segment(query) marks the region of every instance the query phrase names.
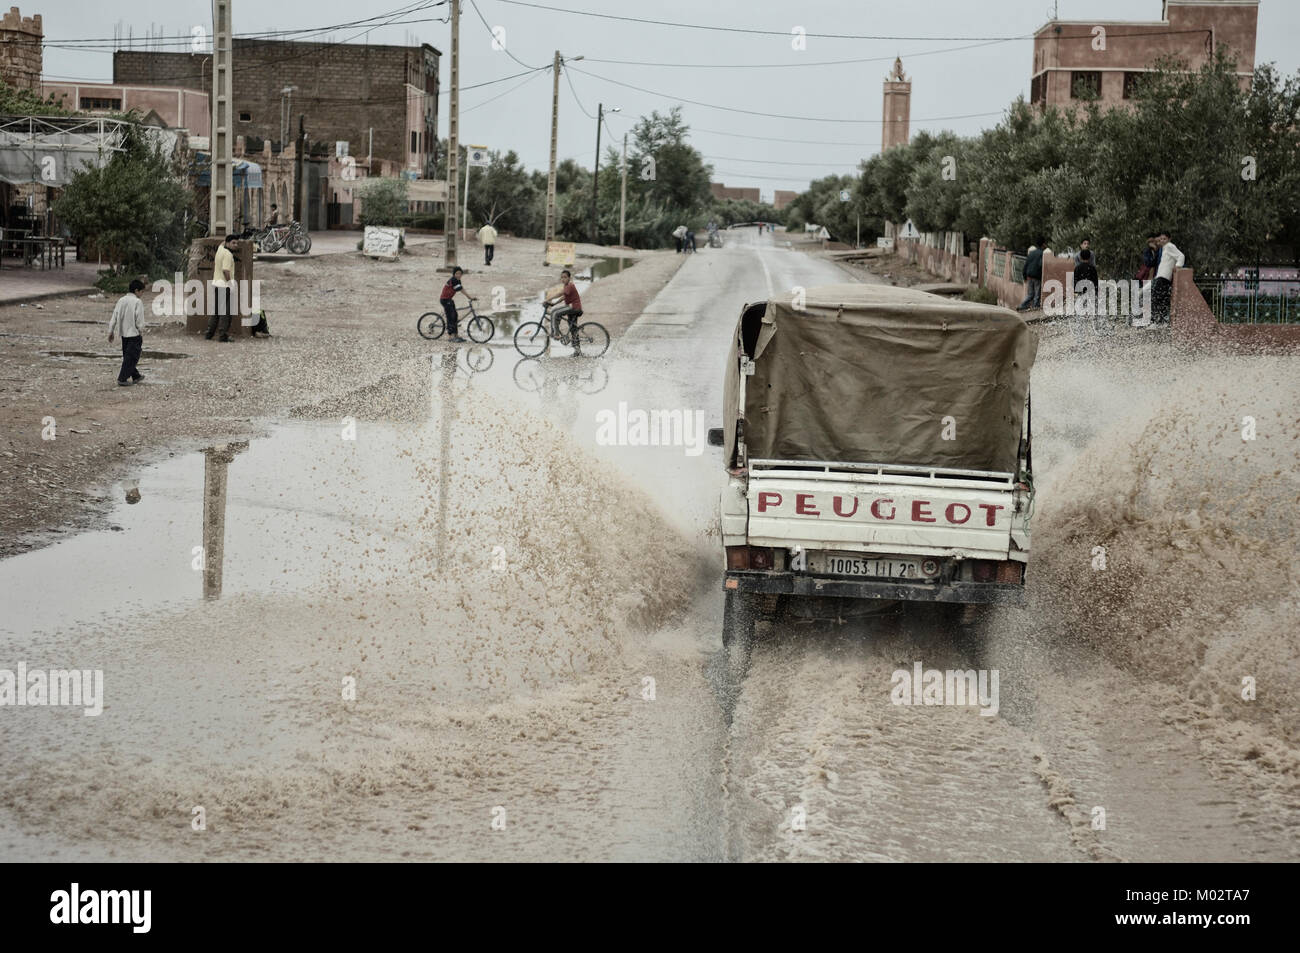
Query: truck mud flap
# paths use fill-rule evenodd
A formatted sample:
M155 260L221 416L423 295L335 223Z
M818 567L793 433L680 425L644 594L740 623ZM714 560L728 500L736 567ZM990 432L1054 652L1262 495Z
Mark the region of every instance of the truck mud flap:
M1024 606L1025 595L1023 586L1014 584L951 582L940 585L900 583L888 580L863 580L812 576L800 573L727 571L725 588L741 592L801 596L817 596L852 599L865 599Z

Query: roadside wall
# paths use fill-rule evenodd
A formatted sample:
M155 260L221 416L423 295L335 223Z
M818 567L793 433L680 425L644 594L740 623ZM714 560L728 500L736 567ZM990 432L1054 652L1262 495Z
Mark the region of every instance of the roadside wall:
M1194 282L1194 269L1182 268L1175 272L1172 288L1171 305L1171 332L1175 342L1195 347L1219 346L1242 351L1281 351L1300 352L1300 325L1256 324L1220 324Z

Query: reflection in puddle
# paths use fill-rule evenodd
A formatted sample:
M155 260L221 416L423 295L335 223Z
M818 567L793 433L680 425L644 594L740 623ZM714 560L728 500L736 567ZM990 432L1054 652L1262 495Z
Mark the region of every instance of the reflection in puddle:
M248 441L244 441L206 448L202 451L205 457L203 512L203 549L196 555L202 560L203 592L205 598L218 598L221 593L224 562L226 510L227 506L227 468L236 455L248 449Z
M58 350L44 351L47 356L69 358L75 357L121 361L122 357L121 351L105 353L84 351ZM154 360L160 360L183 359L191 357L190 354L144 350L141 355L141 361Z

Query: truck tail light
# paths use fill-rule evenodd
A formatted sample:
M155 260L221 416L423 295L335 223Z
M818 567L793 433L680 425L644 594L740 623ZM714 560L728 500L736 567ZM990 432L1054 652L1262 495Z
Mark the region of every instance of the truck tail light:
M979 582L989 582L993 581L997 573L998 563L986 560L974 560L971 567L973 581Z
M726 547L727 561L727 568L731 570L745 570L749 569L764 570L769 570L773 568L774 552L773 548L740 546Z
M1018 584L1023 583L1023 568L1024 564L1014 561L1004 561L997 564L997 573L996 578L999 583L1013 583Z

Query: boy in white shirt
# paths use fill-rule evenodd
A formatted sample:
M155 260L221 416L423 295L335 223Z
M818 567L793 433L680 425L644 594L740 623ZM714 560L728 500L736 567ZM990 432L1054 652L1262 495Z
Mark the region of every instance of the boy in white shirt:
M115 333L120 333L123 355L123 359L117 382L119 386L130 386L144 379L136 367L142 351L142 336L144 321L144 307L141 299L144 282L134 278L129 285L129 293L121 297L116 304L109 325L109 343L113 342Z
M1152 289L1152 302L1153 318L1156 323L1168 324L1170 320L1172 281L1175 269L1185 266L1185 256L1172 242L1168 232L1160 232L1157 238L1157 247L1161 250L1157 274Z

